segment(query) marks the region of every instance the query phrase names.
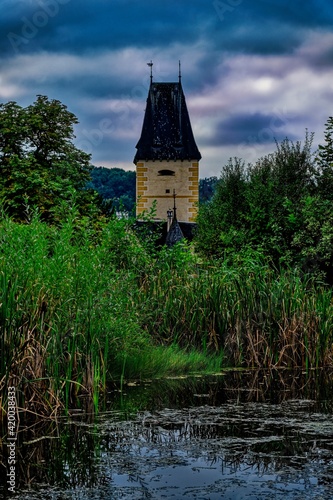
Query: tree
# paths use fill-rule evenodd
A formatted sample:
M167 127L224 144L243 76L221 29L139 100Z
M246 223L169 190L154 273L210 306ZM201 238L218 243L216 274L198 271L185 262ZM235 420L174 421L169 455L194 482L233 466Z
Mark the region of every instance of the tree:
M302 226L303 218L301 207L303 198L314 194L315 188L314 175L315 167L311 150L313 135L306 133L304 144L299 141L295 143L287 139L276 145L276 151L258 160L255 165L249 167L247 197L249 208L247 216L249 230L247 240L251 245L263 250L271 256L276 262L294 252L292 243L295 232Z
M96 194L89 192L84 189L89 179L92 168L90 164L90 155L76 148L72 141L75 137L73 126L79 122L74 114L68 111L66 106L57 100L50 100L45 96L39 95L34 103L26 108L21 108L15 101L0 105L0 196L5 202L5 206L9 214L17 220L24 220L28 209L32 206L37 207L43 220L52 220L56 209L63 202L72 198L75 192L75 201L81 211L86 212L96 201Z
M326 199L333 201L333 117L330 117L327 121L325 127L325 131L324 135L325 139L325 145L319 145L316 160L318 165L317 180L318 185L318 189L321 195Z
M312 214L304 199L316 195L315 169L311 148L313 135L306 134L304 145L299 140L295 144L287 139L278 145L275 152L260 159L253 165L245 167L245 163L239 159L230 160L224 168L212 200L199 208L197 236L196 240L198 248L206 254L220 257L249 249L267 254L277 264L286 261L299 264L306 252L306 242L311 240L307 230L306 237L304 231L305 217L308 222L307 228L311 227ZM331 232L326 227L325 236ZM321 213L325 213L326 207L322 207ZM329 259L325 253L325 263Z
M311 150L313 141L313 134L306 132L303 146L300 140L295 143L287 139L280 143L276 143L277 150L273 155L269 155L272 161L272 173L274 178L278 196L282 198L286 197L291 201L297 203L307 192L311 191L314 186L314 175L315 169L313 155Z
M246 190L246 170L244 162L238 158L234 158L229 160L228 164L222 168L221 176L216 185L213 197L207 202L199 207L199 211L197 219L198 227L196 242L200 250L209 255L221 256L226 252L238 250L243 244L243 231L247 209Z
M123 209L130 212L134 209L136 197L136 175L135 171L126 171L120 168L115 168L95 167L91 173L91 180L88 186L94 189L102 196L104 200L112 200L114 207L118 210Z
M202 179L199 180L199 199L200 203L204 203L210 200L214 193L218 180L219 179L215 176L211 177Z

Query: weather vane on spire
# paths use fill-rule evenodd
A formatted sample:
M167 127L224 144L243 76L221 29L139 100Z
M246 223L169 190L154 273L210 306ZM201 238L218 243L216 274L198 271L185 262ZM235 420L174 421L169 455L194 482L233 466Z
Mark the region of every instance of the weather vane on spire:
M152 70L153 64L152 60L148 63L147 64L150 68L150 78L152 84L153 79L153 75Z

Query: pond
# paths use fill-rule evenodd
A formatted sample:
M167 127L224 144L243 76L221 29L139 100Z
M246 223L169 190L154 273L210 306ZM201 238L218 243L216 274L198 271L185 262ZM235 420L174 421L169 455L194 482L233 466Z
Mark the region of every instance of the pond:
M230 500L285 499L333 499L333 378L331 373L323 370L306 373L284 371L231 371L203 377L196 376L140 382L126 386L122 391L110 390L99 415L94 417L88 409L73 408L68 416L54 422L43 421L21 431L18 442L17 483L17 497L21 499L222 499ZM0 496L6 497L5 471L1 475Z

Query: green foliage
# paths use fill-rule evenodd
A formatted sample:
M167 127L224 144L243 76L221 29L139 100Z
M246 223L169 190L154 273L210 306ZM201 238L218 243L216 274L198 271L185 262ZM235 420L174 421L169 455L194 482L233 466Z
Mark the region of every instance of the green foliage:
M81 214L87 214L96 210L96 194L84 190L91 174L90 156L76 148L72 142L74 135L73 127L77 122L75 115L68 111L65 105L56 100L50 100L46 97L39 95L33 104L25 108L21 107L13 102L0 105L0 198L6 202L6 209L9 215L20 221L26 220L27 214L27 207L38 207L40 214L44 220L54 220L54 211L62 201L68 201L76 191L76 203L80 210Z
M244 244L242 231L245 221L245 215L247 210L246 189L247 185L246 180L246 171L244 163L237 158L229 159L229 163L222 169L221 177L216 187L214 197L208 202L200 207L197 221L198 225L198 229L196 241L198 248L207 254L212 255L220 255L232 245L232 251L237 250Z
M142 313L143 327L162 344L176 344L185 348L191 346L208 353L215 352L219 353L223 362L233 366L295 366L313 367L332 362L331 350L333 326L332 319L332 291L324 286L320 281L291 269L277 271L262 253L247 250L217 261L203 262L186 246L177 245L171 249L166 249L145 281L138 299ZM143 307L147 300L150 305L149 310Z
M59 229L42 223L35 215L30 224L16 224L5 217L0 224L1 245L0 268L6 271L1 274L2 281L1 314L2 363L0 380L3 384L9 376L16 376L21 382L26 399L31 385L24 387L30 379L32 385L45 390L52 404L57 400L62 387L65 387L67 398L72 397L82 384L88 392L96 390L102 381L110 378L110 368L120 352L124 353L149 344L147 337L138 329L133 302L133 291L135 287L135 269L144 252L134 252L133 247L135 237L127 234L123 221L112 220L98 236L97 245L95 231L88 225L80 231L75 228L78 214L74 208ZM116 240L128 252L119 254L110 244ZM15 304L11 298L15 296Z
M187 242L181 242L171 248L164 247L157 253L152 253L146 238L140 239L132 229L132 220L113 219L97 228L87 218L78 223L79 214L74 204L67 211L67 219L58 225L48 225L35 213L29 223L16 223L4 215L0 222L0 394L8 384L15 383L20 406L38 414L46 414L77 403L77 395L84 394L91 396L97 409L99 393L115 380L219 368L223 364L253 366L318 366L332 362L332 292L317 281L293 271L277 272L260 252L244 251L221 261L202 261ZM313 223L311 217L314 201L309 200L307 208L309 225ZM321 234L324 243L330 235L325 228Z
M295 232L301 225L300 205L302 198L314 190L312 175L314 169L311 154L311 148L312 138L307 135L303 147L299 141L295 144L287 140L277 145L277 151L273 154L261 159L253 166L249 166L248 172L247 197L249 204L249 210L246 215L247 223L246 239L249 245L257 249L261 248L278 263L284 260L293 261L292 239Z
M87 186L94 189L106 200L111 200L116 210L124 210L128 212L132 212L135 206L136 192L136 173L133 171L128 171L118 168L95 167L91 173L91 180Z
M319 153L320 163L314 159L311 149L313 135L306 134L304 145L299 142L295 144L287 139L277 146L276 152L258 160L254 165L245 166L240 159L231 160L223 170L212 201L199 208L196 246L203 254L218 257L232 255L243 252L246 248L262 252L269 257L275 265L290 265L297 266L308 272L323 272L329 280L333 262L333 249L332 244L333 222L330 212L331 189L327 190L325 185L329 180L331 169L329 165L331 142L330 136L333 126L331 122L326 135L327 145L321 147Z
M333 166L333 117L329 117L326 123L325 128L324 136L325 140L325 145L319 145L318 149L317 160L320 166L324 167Z
M213 195L218 181L217 177L214 176L212 177L201 179L199 179L199 199L200 203L204 203L208 201L212 198Z
M316 180L318 185L318 191L320 196L331 201L333 200L333 119L331 116L326 123L324 138L325 137L325 145L319 145L316 159L318 166L318 171L316 176Z
M67 208L67 218L57 225L49 225L42 221L37 213L33 214L29 223L16 223L3 214L0 221L0 408L4 388L14 381L20 400L20 405L38 414L45 413L74 404L77 394L91 394L97 406L99 391L105 389L107 384L123 376L140 378L143 374L174 373L182 369L193 370L203 365L204 355L186 355L182 360L179 349L173 358L170 351L157 371L156 362L149 367L148 363L156 351L156 360L161 359L161 347L155 347L155 336L142 327L146 313L152 307L149 298L142 303L139 298L143 290L143 283L155 268L155 259L150 256L150 244L140 240L132 229L132 220L113 219L97 228L87 219L80 220L77 208L73 205ZM189 255L184 253L183 264Z
M291 243L296 255L304 270L308 272L321 271L331 280L332 273L333 259L332 251L333 245L333 223L332 204L330 200L324 199L318 195L305 197L301 200L300 207L300 217L301 223L293 235Z
M90 174L89 157L71 145L74 117L58 102L40 96L35 104L23 110L13 102L1 106L0 147L0 194L7 197L0 221L0 405L4 408L2 391L11 382L15 383L20 406L38 414L49 414L78 403L77 396L89 393L97 410L99 393L113 380L219 368L222 364L265 367L277 366L310 368L332 364L333 327L332 290L321 282L332 271L333 221L331 210L331 194L324 184L331 176L330 141L333 123L328 124L326 142L314 160L311 151L312 136L306 135L304 145L286 140L277 145L277 151L247 166L236 157L225 166L212 198L200 206L196 254L192 246L183 241L172 247L156 249L157 227L151 223L155 208L142 216L144 225L130 218L95 219L99 212L96 201L85 188Z
M135 379L139 372L143 378L153 378L164 377L168 374L177 375L183 375L194 372L207 373L219 372L221 369L221 356L209 355L207 353L194 349L181 349L175 344L168 346L164 345L154 347L153 351L150 349L137 350L135 355L128 362L124 364L124 375L127 380Z

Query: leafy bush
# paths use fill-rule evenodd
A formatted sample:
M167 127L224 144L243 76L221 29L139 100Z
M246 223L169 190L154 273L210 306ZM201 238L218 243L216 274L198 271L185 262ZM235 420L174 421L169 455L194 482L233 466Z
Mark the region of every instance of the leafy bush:
M323 273L328 281L332 280L333 248L332 244L333 222L329 208L332 200L332 190L327 188L333 178L331 161L333 154L328 152L333 123L330 123L326 137L328 144L327 148L322 146L316 159L311 151L313 136L306 134L304 145L299 142L295 144L287 139L277 146L276 152L259 160L253 165L247 166L239 159L230 160L223 170L214 195L211 201L200 207L198 218L198 228L196 242L196 247L203 255L219 257L233 255L247 248L261 252L270 258L276 266L296 266L307 272Z

